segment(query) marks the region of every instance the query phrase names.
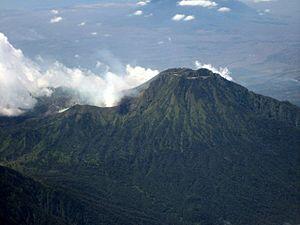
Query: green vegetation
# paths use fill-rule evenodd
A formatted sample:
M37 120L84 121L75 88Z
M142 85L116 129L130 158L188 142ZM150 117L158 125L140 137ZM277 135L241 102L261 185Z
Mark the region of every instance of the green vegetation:
M41 186L54 189L61 193L59 200L61 206L56 214L44 207L43 212L54 215L70 224L133 224L158 224L187 225L232 224L277 225L287 222L293 224L300 223L299 208L299 184L300 110L296 106L256 94L207 70L172 69L163 72L155 79L144 86L144 90L136 97L123 99L119 106L111 108L102 108L77 105L63 113L45 116L0 120L0 156L1 164L15 169L37 180ZM17 196L10 201L17 208L22 201ZM69 198L73 199L72 207L68 208ZM77 204L81 206L79 211L73 208ZM49 202L51 207L57 203Z

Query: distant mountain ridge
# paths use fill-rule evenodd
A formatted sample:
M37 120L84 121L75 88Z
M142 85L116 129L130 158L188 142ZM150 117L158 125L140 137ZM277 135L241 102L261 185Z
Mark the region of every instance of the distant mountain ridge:
M194 70L183 68L165 70L141 88L137 96L124 98L118 106L110 108L77 105L64 112L41 117L37 116L22 120L7 121L0 124L0 164L16 169L50 187L62 189L66 195L71 195L78 201L84 202L83 207L89 220L82 222L72 221L76 224L102 224L110 215L115 224L170 224L174 225L223 224L233 224L276 225L285 223L296 224L300 222L299 211L299 182L300 111L297 106L253 93L241 86L229 81L206 69ZM94 212L101 212L104 217L93 217Z

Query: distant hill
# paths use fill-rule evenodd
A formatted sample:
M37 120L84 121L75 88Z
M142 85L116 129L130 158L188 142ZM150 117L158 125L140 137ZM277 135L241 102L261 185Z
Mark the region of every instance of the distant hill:
M300 223L299 208L299 183L300 111L297 106L253 93L241 86L226 80L219 75L205 69L195 70L180 68L163 71L150 82L142 87L139 96L124 98L118 107L105 108L77 105L64 112L21 119L2 119L0 124L0 162L4 165L13 168L51 188L59 189L79 202L88 220L73 219L73 224L106 224L107 219L113 218L112 224L168 224L184 225L223 224L242 225L246 224L261 225L296 224ZM61 210L65 210L65 206L61 205ZM1 181L5 186L8 181ZM28 184L28 188L36 184ZM30 191L27 196L31 200ZM23 219L23 212L19 216ZM15 186L13 181L10 186Z

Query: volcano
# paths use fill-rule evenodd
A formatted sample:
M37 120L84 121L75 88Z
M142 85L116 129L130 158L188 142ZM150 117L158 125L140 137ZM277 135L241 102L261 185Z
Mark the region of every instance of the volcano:
M8 224L46 224L36 218L46 215L56 224L78 224L82 225L107 224L132 225L141 224L200 225L204 224L261 225L296 224L300 223L299 208L300 202L299 183L300 111L297 106L257 94L206 69L193 70L184 68L164 70L153 79L139 88L139 94L124 98L117 107L106 108L84 105L76 105L63 112L19 118L2 118L0 125L0 159L1 165L0 176L1 195L8 197L1 201L0 212L0 220Z

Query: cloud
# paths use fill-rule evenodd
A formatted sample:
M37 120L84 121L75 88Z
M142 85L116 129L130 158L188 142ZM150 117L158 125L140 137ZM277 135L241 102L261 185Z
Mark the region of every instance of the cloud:
M143 11L142 10L138 10L134 12L133 15L138 16L139 16L143 15Z
M172 20L177 21L179 21L185 18L185 15L183 14L177 14L173 16L172 19Z
M95 68L99 69L104 72L106 73L110 71L110 67L104 63L100 61L97 61L95 67Z
M158 75L159 71L157 70L153 70L149 68L145 68L138 66L132 67L134 66L128 65L126 67L126 72L127 76L126 78L126 82L130 87L131 88L135 87L149 80L155 76Z
M86 24L86 22L82 22L77 25L79 26L85 26Z
M50 11L52 14L56 14L55 15L59 13L59 11L55 9L53 9Z
M60 22L63 18L59 16L57 16L53 18L50 20L50 23L56 23Z
M183 6L193 6L208 7L208 8L217 6L218 4L216 2L209 0L182 0L178 2L178 5Z
M86 100L85 104L106 107L115 106L123 96L125 90L138 86L147 81L159 73L157 70L146 69L138 66L135 67L128 65L124 68L124 72L121 76L112 72L107 71L102 74L96 74L88 70L76 68L69 68L58 62L48 65L42 64L44 60L40 60L38 64L25 57L21 50L14 48L9 42L7 38L4 34L0 33L0 114L10 116L19 115L34 107L36 103L36 97L43 96L51 96L53 88L64 87L76 90Z
M196 18L192 15L189 15L185 17L184 20L185 21L190 21L195 19Z
M264 10L259 10L257 11L260 16L263 16L272 12L271 11L270 9L266 9Z
M195 65L197 69L204 68L210 70L214 73L216 73L220 75L224 78L230 81L234 80L233 79L230 75L231 74L227 67L223 68L221 67L218 69L214 67L210 64L203 64L198 61L195 61Z
M183 14L177 14L173 16L172 19L174 21L182 21L180 20L186 21L190 21L195 19L196 18L192 15L189 15L187 16Z
M14 115L21 114L24 110L32 108L36 102L31 93L35 93L36 95L47 94L47 90L44 94L42 90L36 87L35 81L35 77L39 75L39 71L35 64L25 58L23 54L20 50L14 48L8 41L7 37L0 32L0 97L0 114L9 115Z
M150 0L143 0L145 1L141 1L137 2L137 5L140 6L144 6L151 2Z
M222 7L218 9L218 11L224 13L229 12L232 10L230 8L226 7Z

